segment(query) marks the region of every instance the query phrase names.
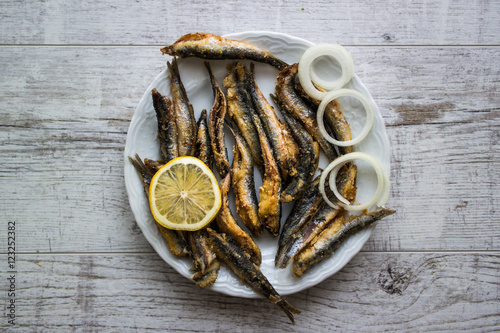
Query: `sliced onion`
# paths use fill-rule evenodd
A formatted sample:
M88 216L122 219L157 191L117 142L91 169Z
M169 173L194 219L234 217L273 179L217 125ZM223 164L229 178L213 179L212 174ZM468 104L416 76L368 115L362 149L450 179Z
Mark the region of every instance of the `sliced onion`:
M328 92L324 97L318 108L317 115L317 119L319 130L326 140L338 146L346 147L354 145L362 141L367 136L373 125L374 121L374 113L373 108L369 100L361 92L350 89L342 89L334 91ZM343 96L353 97L359 100L364 106L366 114L366 122L360 134L354 139L343 141L339 141L329 135L325 128L324 121L324 114L326 106L332 101Z
M348 211L361 211L369 208L376 204L378 207L384 207L388 200L390 191L390 183L387 173L380 162L372 156L366 153L360 152L354 152L339 157L330 163L323 171L320 178L319 189L326 203L334 208L342 207ZM338 171L343 164L359 159L363 160L371 164L377 175L377 187L374 196L366 203L359 205L350 205L349 203L345 204L346 199L341 196L336 188L336 178ZM327 176L331 173L330 182L330 187L338 200L339 200L338 205L331 202L325 192L325 184Z
M327 91L341 89L345 84L351 80L354 73L354 65L352 57L346 49L340 45L336 44L317 44L306 50L299 61L298 74L300 82L305 92L314 99L322 100L326 93L320 91L314 86L313 82ZM328 56L334 58L340 65L342 74L336 81L327 81L321 78L313 71L312 67L313 61L322 56Z

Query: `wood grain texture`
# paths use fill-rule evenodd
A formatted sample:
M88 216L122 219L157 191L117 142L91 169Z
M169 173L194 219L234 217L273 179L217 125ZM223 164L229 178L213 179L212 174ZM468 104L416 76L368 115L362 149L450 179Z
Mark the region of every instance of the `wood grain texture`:
M278 31L309 39L315 42L336 42L347 45L399 44L428 45L483 45L499 44L498 25L500 18L500 3L493 1L470 2L466 0L454 1L435 1L389 2L381 0L353 2L349 0L335 1L264 1L242 2L238 1L210 2L197 0L185 1L147 1L131 2L124 6L113 1L64 1L50 0L18 3L3 1L0 16L0 44L7 44L150 44L161 44L170 43L185 33L203 31L219 34L248 30L263 30ZM302 28L307 21L307 29Z
M38 0L25 2L0 1L0 224L16 221L17 278L16 283L17 324L13 332L271 332L340 332L451 331L483 332L500 331L500 224L499 157L500 119L500 1L358 1L344 0L334 1L166 1L150 0L130 2ZM399 212L380 222L362 251L342 271L314 287L286 298L303 311L293 328L279 309L265 301L234 298L198 288L174 271L154 252L138 228L129 207L123 179L123 149L130 120L142 94L167 61L158 49L186 33L200 31L222 34L251 30L266 30L286 33L313 41L346 44L354 59L355 71L376 100L384 119L391 146L391 169L392 193L388 205ZM6 246L0 246L2 290L0 301L6 305ZM4 316L0 321L0 331L11 331ZM0 232L0 244L7 244L7 232Z
M9 208L0 212L4 219L19 220L19 251L32 252L110 252L114 251L147 252L152 251L135 224L129 206L123 179L123 149L130 120L138 101L153 78L161 71L166 59L153 47L3 47L0 56L0 106L0 163L3 172L0 176L2 202ZM498 210L500 193L495 189L499 179L498 127L500 123L498 108L500 69L491 62L499 48L416 48L350 47L357 65L357 74L372 93L386 122L391 149L393 191L389 205L399 212L379 225L365 249L372 251L465 250L499 250L500 228ZM37 216L38 229L30 230L33 216ZM420 61L419 69L411 70ZM6 235L0 233L0 242ZM478 61L470 64L471 57Z
M297 326L292 326L281 310L263 299L240 299L200 289L171 269L155 254L71 255L19 255L17 284L18 324L20 331L66 331L103 332L177 332L181 331L242 332L280 331L301 332L360 332L405 331L459 331L480 332L500 330L500 305L498 301L500 255L496 254L396 253L360 253L339 273L315 287L287 297L290 302L302 310L302 314L296 316Z

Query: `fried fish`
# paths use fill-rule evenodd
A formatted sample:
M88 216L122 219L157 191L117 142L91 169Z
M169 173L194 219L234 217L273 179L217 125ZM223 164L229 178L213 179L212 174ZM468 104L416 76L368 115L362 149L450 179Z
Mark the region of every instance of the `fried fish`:
M162 54L167 54L172 56L185 57L196 57L206 59L246 59L269 64L280 70L287 66L285 62L274 56L270 53L249 43L226 38L209 33L192 33L184 35L172 44L161 49Z
M167 62L172 98L172 103L174 112L178 141L178 156L194 156L195 145L196 141L196 124L193 107L190 103L185 89L181 79L176 58L174 58L172 62L173 63Z
M299 310L290 304L279 295L261 271L258 266L252 262L250 257L237 246L230 236L224 234L220 234L208 228L208 232L211 238L213 249L219 258L224 261L235 274L243 281L249 285L252 289L265 297L272 303L280 307L285 313L293 324L295 325L294 314L300 314Z
M250 236L243 230L239 227L230 209L229 205L228 194L231 182L231 173L228 173L224 179L222 180L221 187L222 205L216 219L216 224L221 232L225 233L231 236L241 249L249 255L251 261L257 265L261 265L262 258L260 249Z
M344 224L344 216L340 216L335 222L330 225L319 234L308 247L304 248L297 256L292 265L292 273L298 277L302 276L304 272L315 264L332 255L348 237L369 226L381 219L387 216L394 214L395 210L383 208L373 212L360 215L352 218Z
M327 157L331 161L337 157L337 153L334 146L327 141L322 135L318 129L316 112L295 89L295 81L298 71L298 63L285 67L278 75L275 90L275 99L280 108L282 113L287 113L292 116L297 120L301 122L305 129L314 139L319 145Z

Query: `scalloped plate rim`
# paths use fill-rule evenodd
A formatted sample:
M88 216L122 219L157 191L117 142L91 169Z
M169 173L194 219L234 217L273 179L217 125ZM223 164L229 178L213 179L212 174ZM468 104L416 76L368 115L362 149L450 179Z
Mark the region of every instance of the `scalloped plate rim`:
M170 254L165 252L166 246L163 239L158 239L158 231L152 235L147 225L140 223L141 217L136 209L137 203L133 192L137 190L137 181L134 182L130 177L138 177L127 158L132 152L130 136L138 122L143 120L144 116L140 115L140 106L146 103L146 99L150 96L149 92L154 86L155 82L159 81L166 72L165 68L161 73L159 73L144 93L137 106L128 129L126 143L124 151L124 174L126 188L131 208L138 225L146 238L153 248L162 258L167 263L183 276L189 279L189 272L184 271L186 266L174 261L181 261L174 257ZM359 252L371 235L374 226L365 230L357 235L355 247L351 245L350 251L344 252L345 243L336 251L345 255L341 257L342 263L338 269L334 271L316 275L311 274L305 275L300 279L301 283L294 286L281 286L274 284L276 289L280 294L285 295L296 293L311 287L323 281L339 271L343 267ZM382 151L381 161L388 172L390 170L389 147L389 143L387 134L384 123L378 108L371 95L364 85L355 74L353 80L368 98L375 108L375 113L379 127L377 134L381 136L382 143L385 150ZM304 45L310 46L315 44L302 38L288 35L283 33L264 31L248 31L233 33L224 35L224 37L243 40L250 38L265 38L291 40ZM215 286L208 288L214 291L233 296L248 298L258 298L262 296L245 286L238 285L234 286L216 282Z

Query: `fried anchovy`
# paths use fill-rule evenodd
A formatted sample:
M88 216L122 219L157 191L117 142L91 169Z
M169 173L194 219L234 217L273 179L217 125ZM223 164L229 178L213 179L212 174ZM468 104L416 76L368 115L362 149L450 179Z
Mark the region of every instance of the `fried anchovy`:
M291 179L289 183L283 191L281 195L281 202L285 203L293 201L301 196L311 181L318 165L319 159L319 149L318 145L300 123L291 116L283 112L283 116L288 125L299 147L299 155L296 162L297 174L293 177Z
M290 162L288 168L288 173L284 179L283 177L283 184L288 183L288 181L298 173L296 166L296 162L298 158L299 154L299 147L294 138L292 134L291 130L286 122L282 122L282 124L284 141L287 142L287 147L289 156L288 159Z
M210 80L212 87L214 97L214 101L210 111L208 122L209 138L210 136L211 147L213 154L213 158L221 179L225 178L230 169L230 165L225 141L224 130L224 123L227 110L227 100L222 90L216 80L212 71L209 63L205 61L205 65L209 74Z
M324 115L324 119L325 127L330 134L337 140L342 141L347 141L352 139L352 135L349 124L346 119L337 100L333 100L326 106ZM321 102L309 96L303 89L299 81L295 86L296 90L306 99L308 100L317 108ZM341 154L347 154L353 152L353 147L349 146L345 147L337 146L338 149ZM321 91L325 90L317 87Z
M204 288L213 285L217 279L220 263L211 249L208 239L208 235L205 228L198 231L186 232L186 236L193 261L194 270L197 272L190 277L195 281L197 286ZM212 165L212 157L210 141L207 125L207 114L206 110L202 110L200 117L197 123L197 136L195 152L195 156L204 162L210 169Z
M295 89L295 81L298 70L298 63L289 66L282 70L278 75L275 90L276 101L283 113L288 113L301 122L305 129L314 139L319 145L329 160L332 160L338 157L334 146L324 139L318 128L316 113L306 101L298 93Z
M165 228L155 221L155 222L160 233L165 240L170 250L174 255L178 256L182 256L189 255L189 253L185 239L182 234L170 229ZM133 165L137 171L143 183L144 189L147 196L149 195L149 189L151 180L154 175L154 172L147 168L137 153L134 158L128 156L129 160Z
M283 123L278 117L274 109L269 103L260 90L255 79L254 70L254 65L252 62L248 76L248 83L249 93L256 111L259 117L268 140L272 148L273 155L278 165L283 179L286 179L290 176L294 176L297 172L295 167L296 153L298 149L297 145L294 140L286 123Z
M233 161L231 173L233 190L235 197L236 212L246 226L254 236L260 236L263 230L263 226L259 217L258 202L255 187L253 161L246 143L244 139L235 127L230 124L230 128L235 138L235 144L233 148Z
M190 253L187 247L187 243L185 235L183 231L178 231L169 229L164 227L158 223L156 223L158 229L160 233L165 240L170 250L174 255L179 256L188 256Z
M317 235L340 213L344 210L341 208L332 208L324 202L321 207L312 218L305 222L298 232L294 233L290 239L286 244L282 254L275 263L276 266L280 268L285 268L296 255ZM352 202L355 197L356 188L355 184L356 166L353 164L342 167L338 174L337 183L338 192L347 199Z
M160 232L169 245L171 242L174 246L178 246L175 244L179 244L186 247L185 251L190 253L193 257L193 254L189 246L189 242L188 237L189 233L188 231L174 230L169 229L164 227L157 223L157 226ZM153 175L166 163L160 160L156 161L146 158L144 160L144 165L149 172ZM172 239L173 235L175 235L175 239Z
M324 200L319 190L319 184L320 176L317 176L310 185L308 185L307 189L304 193L295 203L282 228L278 242L277 252L275 258L275 263L277 263L285 250L285 244L288 243L291 238L301 227L306 221L314 215L324 202Z
M248 255L237 246L230 236L223 234L219 234L208 228L208 232L211 238L213 248L219 258L225 262L229 267L240 279L246 283L255 291L267 298L270 302L279 306L285 313L293 324L295 323L293 314L298 314L301 312L290 304L279 295L261 271L258 266L252 263Z
M191 249L191 252L195 254L193 258L194 267L200 272L205 272L210 265L211 265L212 261L216 259L215 253L211 252L208 240L208 235L205 228L200 230L189 232L188 235L189 245Z
M221 183L221 194L222 204L216 219L216 223L221 232L225 233L231 236L241 249L248 254L251 259L251 261L257 265L260 265L262 260L260 249L249 235L239 227L231 212L229 205L228 194L231 182L231 173L228 173Z
M297 234L293 236L291 240L287 243L282 255L277 263L275 263L278 268L286 268L293 258L321 231L339 214L344 210L340 208L334 209L327 205L323 205L312 218L308 220Z
M208 268L203 272L199 271L195 273L191 276L191 279L195 281L195 282L198 287L205 288L213 285L215 282L218 276L218 272L220 268L220 264L221 265L219 260L214 260Z
M220 264L208 244L206 230L200 230L191 232L187 231L177 231L177 235L181 240L181 242L186 243L186 248L189 252L193 260L193 265L196 272L191 277L195 282L197 286L204 287L212 285L215 281L218 275L218 271ZM156 173L164 164L162 162L151 160L146 158L144 161L145 168L152 174ZM171 234L172 230L159 226L159 231L167 237ZM200 159L200 155L196 156Z
M197 131L195 149L195 156L199 159L203 161L211 170L212 166L212 157L211 144L207 126L207 114L206 110L202 110L200 117L197 123Z
M237 126L240 132L244 138L250 150L253 159L256 165L261 169L262 163L261 149L258 134L252 119L252 116L255 111L253 109L253 105L247 89L246 78L246 70L244 64L241 62L236 62L228 66L228 73L223 81L223 85L228 88L227 91L228 113L232 120Z
M204 288L212 285L216 280L218 275L218 271L220 267L220 263L215 254L211 248L208 235L206 229L196 230L198 231L187 232L187 236L190 252L192 256L195 273L191 277L195 282L197 286Z
M152 92L153 105L156 113L158 124L158 132L157 136L160 144L160 150L162 157L166 162L178 156L176 121L171 99L160 94L155 87Z
M185 57L197 57L207 59L246 59L266 63L280 70L287 66L285 62L279 59L268 52L255 46L245 42L229 39L209 33L193 33L184 35L173 44L165 47L161 49L162 54L167 54L172 56Z
M254 123L258 132L262 151L264 171L262 175L262 185L259 189L259 206L258 211L260 219L262 223L272 236L276 237L279 233L281 216L281 205L280 201L281 183L281 176L270 145L261 123L258 115L254 113L253 117Z
M294 275L298 277L302 276L304 272L315 264L332 255L348 237L371 225L375 222L387 216L394 214L395 210L385 208L373 212L354 217L344 225L343 216L329 226L318 235L311 244L300 253L296 258L292 266L292 271Z
M189 101L188 97L181 79L176 58L174 58L171 64L169 61L167 64L169 71L168 75L169 75L174 113L176 121L176 126L178 138L178 152L179 156L193 156L194 154L196 139L196 123L193 108Z

